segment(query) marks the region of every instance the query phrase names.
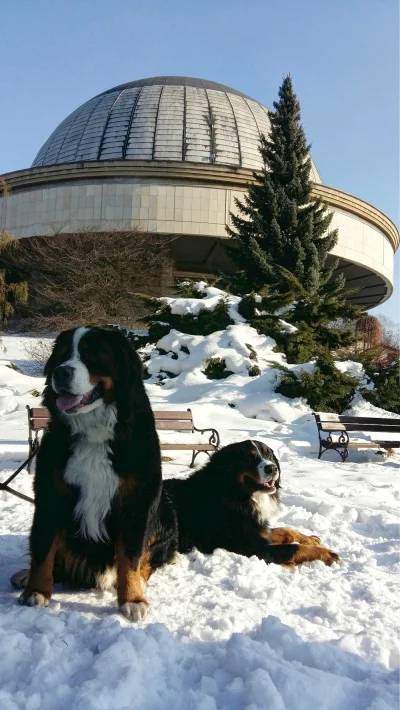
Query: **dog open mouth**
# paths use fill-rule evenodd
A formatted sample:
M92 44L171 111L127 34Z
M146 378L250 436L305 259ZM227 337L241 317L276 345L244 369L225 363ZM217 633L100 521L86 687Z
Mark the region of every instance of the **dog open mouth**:
M259 483L260 489L261 490L265 491L268 495L273 495L276 491L276 484L278 479L277 475L267 481L261 482Z
M256 479L252 476L248 475L246 478L249 484L254 488L259 491L264 491L270 495L276 492L276 486L279 476L280 475L275 475L266 481L261 481Z
M83 395L75 395L67 392L63 392L56 398L56 405L59 410L64 413L73 414L77 413L82 409L92 404L101 398L101 393L97 387Z

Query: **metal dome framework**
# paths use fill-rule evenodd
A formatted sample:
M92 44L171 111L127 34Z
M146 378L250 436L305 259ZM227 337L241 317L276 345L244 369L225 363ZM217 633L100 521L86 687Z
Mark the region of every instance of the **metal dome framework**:
M259 144L261 134L267 135L270 128L267 108L239 91L215 82L185 77L155 77L128 83L106 91L89 100L69 115L56 129L40 150L31 167L86 161L119 160L145 160L218 164L254 170L262 168ZM312 177L315 182L322 182L314 165Z

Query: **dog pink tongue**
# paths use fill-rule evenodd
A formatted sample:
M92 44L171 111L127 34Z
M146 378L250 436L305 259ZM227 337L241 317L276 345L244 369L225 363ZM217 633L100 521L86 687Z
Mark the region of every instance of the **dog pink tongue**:
M82 399L82 395L59 395L56 400L56 404L57 408L61 411L66 411L74 407L79 403L80 403Z

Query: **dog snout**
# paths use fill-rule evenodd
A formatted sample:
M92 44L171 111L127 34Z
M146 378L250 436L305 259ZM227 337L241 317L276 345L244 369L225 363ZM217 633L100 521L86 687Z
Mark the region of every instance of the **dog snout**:
M61 389L68 389L68 387L71 383L73 377L74 371L73 367L68 365L59 365L54 371L53 375L54 381L57 387Z
M266 463L264 468L265 474L272 477L276 475L278 472L278 467L274 464L270 464Z

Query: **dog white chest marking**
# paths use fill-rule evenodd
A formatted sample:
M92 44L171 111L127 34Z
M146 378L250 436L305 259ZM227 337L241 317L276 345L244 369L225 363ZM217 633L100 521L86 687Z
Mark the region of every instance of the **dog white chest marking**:
M255 505L257 512L260 525L266 523L271 517L277 513L279 507L277 502L274 497L263 491L257 491L252 494L252 499Z
M119 479L112 467L109 456L111 450L110 445L114 437L114 430L116 422L116 412L114 407L103 405L90 412L72 417L68 419L73 435L80 435L74 445L73 452L68 462L65 473L65 479L67 483L79 487L80 495L74 511L75 518L79 521L82 535L95 541L107 540L108 537L105 524L105 519L110 510L112 501L118 489Z

